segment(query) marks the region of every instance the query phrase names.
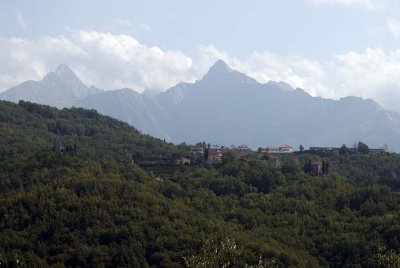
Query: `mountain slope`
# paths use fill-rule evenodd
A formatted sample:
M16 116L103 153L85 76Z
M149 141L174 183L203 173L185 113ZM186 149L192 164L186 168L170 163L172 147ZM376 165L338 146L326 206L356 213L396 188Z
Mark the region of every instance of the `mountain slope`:
M81 107L89 109L94 109L101 113L118 119L128 123L133 126L136 126L142 133L151 133L152 136L163 138L168 138L168 134L165 130L166 125L164 124L168 121L167 117L160 106L154 101L141 94L139 94L133 90L127 88L119 90L109 91L91 95L83 99L74 102L73 105L77 107Z

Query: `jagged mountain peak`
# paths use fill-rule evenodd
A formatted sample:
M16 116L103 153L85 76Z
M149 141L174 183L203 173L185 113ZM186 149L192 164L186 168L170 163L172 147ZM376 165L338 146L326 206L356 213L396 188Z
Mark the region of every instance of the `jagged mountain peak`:
M220 74L225 73L231 73L234 71L222 60L220 59L216 61L213 66L209 69L208 73L216 73Z
M28 81L9 89L1 94L2 99L13 101L25 100L43 104L47 104L58 107L69 107L76 99L83 98L89 95L98 93L103 91L94 87L87 87L66 64L61 64L54 70L45 75L41 81Z
M249 83L256 83L258 82L254 79L250 77L245 74L233 69L226 63L222 60L221 59L217 61L216 61L206 74L201 81L204 82L211 83L219 81L222 82L230 81L235 82L244 83L248 84Z
M235 71L228 66L223 60L218 60L218 61L214 63L205 75L202 80L209 80L224 79L234 73Z
M63 74L74 74L74 73L68 66L64 64L61 64L56 68L55 73L62 75Z
M43 79L43 81L47 81L49 80L51 81L56 80L61 81L65 84L75 87L86 87L83 83L68 66L64 64L60 64L55 70L47 74Z

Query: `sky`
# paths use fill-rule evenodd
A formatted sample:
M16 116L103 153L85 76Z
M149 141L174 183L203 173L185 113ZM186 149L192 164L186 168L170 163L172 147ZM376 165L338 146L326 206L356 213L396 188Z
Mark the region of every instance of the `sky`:
M264 83L270 81L282 81L303 89L313 96L337 99L350 95L373 99L386 108L400 112L400 0L179 0L67 0L63 1L45 0L0 0L0 92L27 80L38 80L61 64L67 64L85 84L109 90L129 87L141 93L145 90L163 91L180 82L193 82L200 79L219 58L232 67Z

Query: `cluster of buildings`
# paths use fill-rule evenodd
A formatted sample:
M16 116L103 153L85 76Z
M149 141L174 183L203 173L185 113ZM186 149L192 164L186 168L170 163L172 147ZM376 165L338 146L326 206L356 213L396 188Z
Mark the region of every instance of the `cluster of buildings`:
M286 145L284 145L280 147L264 147L266 148L260 147L258 150L259 152L264 153L292 153L293 151L293 146L285 144Z
M188 155L186 158L182 158L178 159L176 163L179 165L189 165L193 162L197 162L196 163L205 161L209 164L214 164L223 162L222 161L223 151L217 146L212 147L214 148L204 148L203 146L199 145L191 145L193 146L189 146L189 150Z
M220 163L222 162L222 158L223 154L221 150L216 148L210 148L212 149L208 149L208 157L207 162L210 163Z
M189 165L193 163L205 162L209 164L217 164L222 162L222 158L225 148L217 146L217 145L205 147L205 146L200 144L198 145L193 145L189 146L188 153L187 157L178 159L175 164L182 165ZM254 150L245 145L241 145L237 147L231 147L229 150L235 153L241 160L250 162L258 159L260 154L276 154L293 153L293 147L289 145L285 145L278 147L267 147ZM274 159L270 165L276 166L280 166L279 160Z
M192 163L197 163L204 162L211 164L221 163L223 154L226 148L217 146L205 146L203 143L198 145L193 145L189 146L188 154L186 158L178 159L176 163L179 165L189 165ZM295 152L293 146L286 144L279 147L261 147L255 150L252 149L245 145L241 145L237 147L232 146L229 150L233 152L237 157L246 162L259 161L262 157L262 155L269 154L267 155L276 154L287 154ZM341 148L335 147L310 147L308 152L320 153L323 152L340 152ZM310 168L310 172L314 174L319 174L324 173L322 162L313 162ZM264 159L272 166L280 166L280 160L276 157L268 157L268 159ZM380 154L385 152L385 149L369 149L369 154ZM348 150L356 152L358 148L348 148Z
M293 146L285 144L285 145L278 147L260 147L256 150L253 150L249 148L249 147L245 145L241 145L233 149L240 151L253 151L261 153L271 153L269 154L278 153L292 153L293 151Z
M217 164L222 162L222 158L224 147L220 147L216 145L212 146L204 146L204 144L197 145L190 145L187 157L181 158L176 161L176 164L181 165L189 165L193 163L205 162L209 164ZM229 149L236 154L244 161L254 161L259 158L253 154L266 154L277 154L292 153L294 147L286 144L279 147L267 147L263 148L261 147L256 150L254 150L245 145L236 146ZM278 161L273 161L273 165L279 165Z

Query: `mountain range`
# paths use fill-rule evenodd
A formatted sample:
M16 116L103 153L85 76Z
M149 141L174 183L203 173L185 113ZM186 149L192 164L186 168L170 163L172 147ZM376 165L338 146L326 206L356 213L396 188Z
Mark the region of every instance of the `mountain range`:
M325 99L318 97L313 97L300 88L294 88L283 82L260 83L246 75L230 68L225 62L219 60L210 69L201 80L191 83L181 83L161 93L151 96L126 88L117 90L106 91L84 85L66 65L60 65L55 71L48 74L40 81L27 81L0 94L0 99L12 101L24 100L63 108L73 106L94 109L103 114L111 116L131 124L142 132L160 138L177 143L183 142L192 143L203 141L226 146L245 144L254 148L261 146L278 146L284 144L311 146L340 146L344 144L351 145L361 140L372 147L382 147L385 143L393 150L400 151L400 116L396 113L385 109L372 100L355 97L346 97L339 100Z

